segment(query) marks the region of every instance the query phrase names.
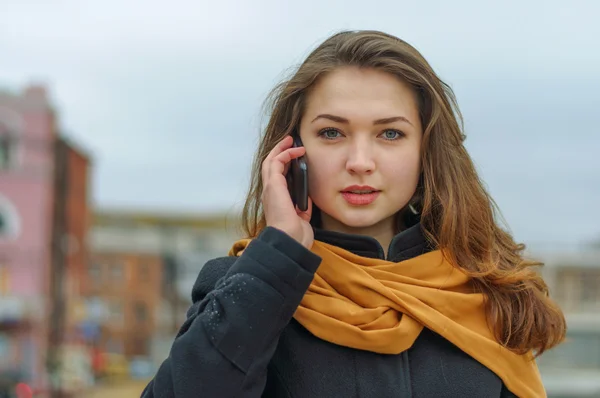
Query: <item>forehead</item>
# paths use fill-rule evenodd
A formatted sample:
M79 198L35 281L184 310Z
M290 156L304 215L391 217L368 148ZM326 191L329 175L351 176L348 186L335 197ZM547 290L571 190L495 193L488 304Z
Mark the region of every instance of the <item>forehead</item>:
M342 113L344 112L378 114L387 114L382 117L390 117L389 113L395 111L402 111L408 116L418 115L416 96L411 87L396 76L385 72L373 69L361 69L353 67L338 68L320 79L311 90L307 99L306 114L325 111Z

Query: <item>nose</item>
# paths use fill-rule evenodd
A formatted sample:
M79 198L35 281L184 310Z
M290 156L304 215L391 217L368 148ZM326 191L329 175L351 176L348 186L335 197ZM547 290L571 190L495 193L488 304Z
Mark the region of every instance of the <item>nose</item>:
M370 174L374 172L376 167L376 163L371 145L365 140L357 140L349 145L346 164L346 170L352 174Z

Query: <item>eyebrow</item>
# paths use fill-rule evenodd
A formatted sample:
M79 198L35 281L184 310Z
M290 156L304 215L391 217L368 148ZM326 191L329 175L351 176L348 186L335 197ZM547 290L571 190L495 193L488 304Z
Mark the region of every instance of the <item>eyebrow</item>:
M411 125L413 124L406 118L402 116L396 116L380 119L375 120L373 123L375 125L387 124L398 121L402 121ZM316 118L312 120L311 124L312 123L319 119L327 119L336 122L345 124L349 124L349 120L345 118L339 116L328 114L319 114Z

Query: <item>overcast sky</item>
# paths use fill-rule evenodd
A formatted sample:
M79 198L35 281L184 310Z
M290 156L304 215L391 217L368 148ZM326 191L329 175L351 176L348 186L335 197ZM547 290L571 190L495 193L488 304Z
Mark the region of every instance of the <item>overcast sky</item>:
M100 206L200 211L229 210L241 203L246 190L249 170L261 120L261 104L271 87L325 37L342 29L378 29L397 35L417 47L446 82L455 89L466 123L467 145L482 175L517 239L533 244L575 243L600 237L600 130L599 126L600 90L600 4L593 1L508 1L502 2L460 1L238 1L162 1L0 0L0 86L18 91L29 82L43 82L49 87L64 131L89 150L94 161L93 199Z

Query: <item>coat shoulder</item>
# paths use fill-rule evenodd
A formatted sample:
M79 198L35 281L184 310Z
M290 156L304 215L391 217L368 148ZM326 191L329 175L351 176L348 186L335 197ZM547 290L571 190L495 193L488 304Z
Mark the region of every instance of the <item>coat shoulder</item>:
M192 291L192 300L197 301L213 290L217 284L219 280L223 278L238 258L233 256L226 256L210 259L212 260L207 261L201 269L198 275Z

